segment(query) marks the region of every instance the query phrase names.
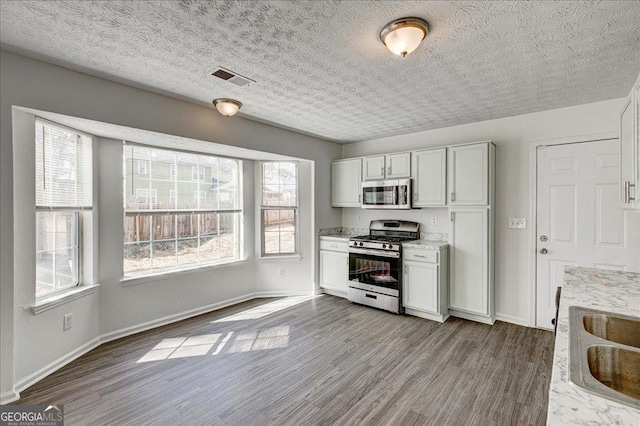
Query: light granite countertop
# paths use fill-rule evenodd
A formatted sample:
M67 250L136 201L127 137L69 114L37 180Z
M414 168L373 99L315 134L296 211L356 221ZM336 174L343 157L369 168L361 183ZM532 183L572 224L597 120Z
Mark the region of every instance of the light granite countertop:
M349 237L350 238L354 236L352 235L338 233L337 234L321 235L319 239L330 240L348 241Z
M415 241L402 242L402 246L406 248L417 248L435 250L442 250L448 248L449 244L445 241L420 240L413 240Z
M558 317L558 326L555 344L552 376L550 386L547 425L625 425L636 426L640 425L640 410L590 394L576 387L569 382L568 365L568 306L579 306L640 317L640 274L578 267L566 267Z

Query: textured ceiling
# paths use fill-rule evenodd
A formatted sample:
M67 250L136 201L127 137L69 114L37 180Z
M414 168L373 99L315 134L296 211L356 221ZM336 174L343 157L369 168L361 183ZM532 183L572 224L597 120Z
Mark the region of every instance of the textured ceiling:
M241 1L150 1L1 1L0 6L0 41L5 48L17 50L72 68L209 105L214 97L232 97L244 102L241 115L342 142L365 140L625 96L640 70L640 1L549 2L501 1L444 2L388 1ZM380 30L388 21L405 16L425 17L432 30L421 47L405 59L390 54L377 38ZM208 75L219 65L258 81L250 86L242 88Z

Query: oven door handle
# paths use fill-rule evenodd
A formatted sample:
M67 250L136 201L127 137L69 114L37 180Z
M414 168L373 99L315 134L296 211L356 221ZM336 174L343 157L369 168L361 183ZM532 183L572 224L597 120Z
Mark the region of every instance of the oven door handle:
M374 250L355 248L350 248L348 253L363 254L367 254L380 257L396 258L400 258L400 253L398 252L393 252Z

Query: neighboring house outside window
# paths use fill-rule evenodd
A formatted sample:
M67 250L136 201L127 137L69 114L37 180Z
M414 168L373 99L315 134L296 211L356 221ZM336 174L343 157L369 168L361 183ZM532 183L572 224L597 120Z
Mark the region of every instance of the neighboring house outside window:
M147 162L145 161L138 161L137 164L137 170L138 174L144 175L148 174L147 169Z

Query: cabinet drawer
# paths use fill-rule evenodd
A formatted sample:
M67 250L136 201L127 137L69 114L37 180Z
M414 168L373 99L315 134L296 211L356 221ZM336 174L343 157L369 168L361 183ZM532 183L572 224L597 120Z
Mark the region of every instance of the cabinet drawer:
M422 262L438 263L439 259L439 252L434 250L422 249L413 249L409 248L403 250L403 260L410 260Z
M348 252L348 240L343 241L329 240L320 240L320 250L327 250L344 252Z

